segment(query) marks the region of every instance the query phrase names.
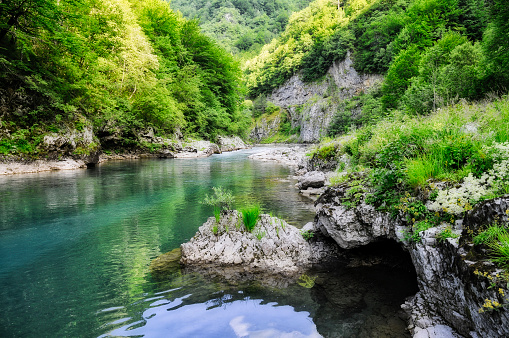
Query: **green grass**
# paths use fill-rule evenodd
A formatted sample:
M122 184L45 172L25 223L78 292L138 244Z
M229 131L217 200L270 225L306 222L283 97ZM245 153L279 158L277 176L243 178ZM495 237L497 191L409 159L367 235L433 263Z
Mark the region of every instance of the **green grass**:
M258 221L261 211L261 209L259 205L253 205L241 209L242 216L244 224L247 230L250 232L254 229Z
M214 216L217 224L218 223L220 222L221 209L218 207L214 207Z
M499 264L505 268L509 268L509 234L505 228L504 231L497 236L497 240L489 243L488 245L492 250L492 256L491 260L494 262Z
M473 238L473 244L478 245L484 244L490 248L490 260L505 268L509 268L509 232L507 228L496 223L490 226Z
M493 242L497 239L499 235L503 234L506 231L505 228L500 226L496 224L493 224L473 238L473 242L475 245L486 244Z

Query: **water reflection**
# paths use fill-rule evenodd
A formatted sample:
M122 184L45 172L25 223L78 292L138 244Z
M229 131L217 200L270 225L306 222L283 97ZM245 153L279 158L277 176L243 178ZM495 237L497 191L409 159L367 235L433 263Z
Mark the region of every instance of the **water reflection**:
M250 150L214 156L204 159L127 161L106 163L90 170L0 177L0 337L86 337L136 335L167 337L177 335L220 336L241 334L311 336L320 333L325 336L345 329L331 322L355 328L347 332L353 337L366 322L367 314L380 312L380 304L398 308L404 295L391 293L371 283L372 275L358 276L353 272L345 272L340 276L354 276L332 284L342 289L351 283L357 287L347 289L349 294L359 291L360 302L346 304L328 295L330 274L318 275L315 287L307 290L296 284L280 289L253 284L233 286L197 275L179 273L163 282L153 280L149 272L150 262L162 253L170 251L191 238L202 223L212 214L212 210L200 202L213 186L221 185L233 191L239 206L261 200L263 208L297 225L302 225L313 219L313 207L305 197L300 196L294 186L295 181L286 180L292 171L277 164L248 160L247 156L257 150ZM335 292L347 301L354 299ZM375 299L378 305L371 305L370 299Z
M290 182L276 182L292 173L289 169L273 163L263 163L247 160L247 156L254 151L244 151L201 159L177 160L150 160L109 162L90 170L67 171L0 177L0 337L79 336L95 337L105 332L99 327L113 318L120 319L118 311L102 313L102 309L125 306L143 298L142 294L153 291L148 268L151 260L164 252L170 251L191 238L202 223L213 213L211 209L199 203L213 186L222 185L234 191L240 205L257 200L262 202L265 209L300 224L313 219L312 207L299 195ZM281 201L280 194L285 194L286 199Z
M320 337L308 312L304 311L299 312L290 306L280 306L276 303L266 303L261 299L244 298L240 300L233 300L232 297L222 298L222 306L215 305L213 301L201 303L184 304L185 300L192 296L189 294L171 301L158 300L150 304L150 308L144 311L142 316L144 319L118 328L103 336L125 336L162 337L166 335L173 337L278 337Z

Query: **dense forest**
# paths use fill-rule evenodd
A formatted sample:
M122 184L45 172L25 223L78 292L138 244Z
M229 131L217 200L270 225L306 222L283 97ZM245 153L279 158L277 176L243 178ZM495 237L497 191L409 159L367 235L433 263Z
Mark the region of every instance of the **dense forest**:
M199 0L172 0L171 7L175 10L179 10L188 19L199 19L204 34L212 38L227 50L243 58L253 57L261 50L262 46L270 42L284 30L292 13L305 7L309 4L310 0L215 0L211 1Z
M424 114L463 99L472 100L506 93L509 83L509 8L505 0L358 0L340 1L322 0L268 1L216 0L211 2L195 1L131 0L13 0L0 2L0 154L31 154L41 157L40 146L45 135L73 130L93 130L96 140L76 152L89 153L100 145L105 149L140 148L139 134L150 128L158 135L168 137L194 137L212 139L221 134L245 135L252 122L250 104L241 105L245 97L253 99L266 95L297 72L306 81L320 80L333 62L350 55L358 72L385 75L382 84L354 99L356 109L363 111L353 119L349 111L338 111L330 131L332 135L342 133L352 125L375 123L391 111L398 110L411 115Z
M501 94L506 93L509 83L509 7L505 0L351 0L344 3L325 0L316 0L303 10L292 15L286 29L279 37L264 47L259 55L245 63L245 70L249 94L252 98L269 93L298 71L305 81L314 81L323 77L333 61L344 59L350 50L357 72L383 74L384 80L381 86L358 98L357 104L362 106L362 115L357 122L377 119L395 108L411 114L422 114L456 102L460 99L477 100L490 93ZM342 132L352 121L344 121L345 114L338 113L340 119L333 127L333 132Z
M0 2L0 154L37 154L43 136L49 132L93 128L96 135L110 141L109 145L102 141L103 146L128 148L139 146L136 136L141 130L151 127L162 135L178 134L212 139L218 134L239 134L246 130L250 122L249 117L241 115L238 108L242 94L240 65L212 39L202 34L197 21L183 19L181 14L170 9L169 4L162 0L78 0L14 0ZM86 154L94 149L78 149Z

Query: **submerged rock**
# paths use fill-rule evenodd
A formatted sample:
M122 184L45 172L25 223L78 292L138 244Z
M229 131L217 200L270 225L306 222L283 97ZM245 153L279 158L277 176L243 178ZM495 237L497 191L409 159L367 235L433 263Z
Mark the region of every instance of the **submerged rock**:
M181 256L181 248L177 248L167 253L163 254L159 256L151 262L150 267L150 271L152 275L157 279L165 279L168 275L177 271L181 268L180 262Z

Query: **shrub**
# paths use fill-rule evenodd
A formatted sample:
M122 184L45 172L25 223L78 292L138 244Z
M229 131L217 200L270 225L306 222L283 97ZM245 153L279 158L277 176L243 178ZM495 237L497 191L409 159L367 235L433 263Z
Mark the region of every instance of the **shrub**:
M219 211L224 210L230 210L235 199L231 191L224 189L221 187L212 187L214 194L211 196L207 195L202 203L208 205L213 206L215 210L218 209Z
M241 209L244 225L249 232L252 232L256 225L260 215L261 209L259 205L253 205Z

